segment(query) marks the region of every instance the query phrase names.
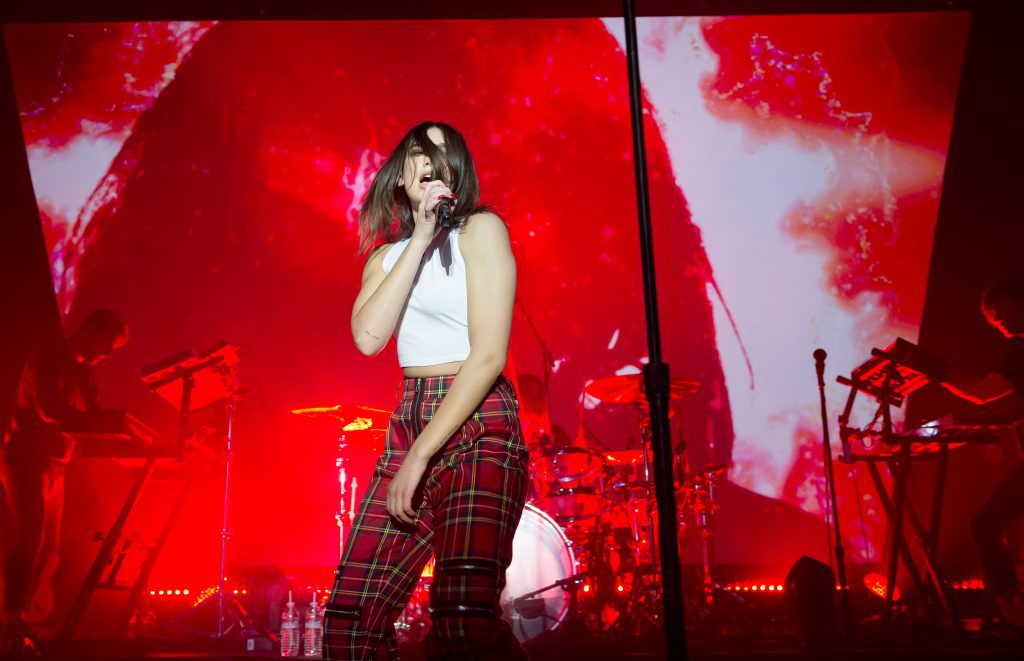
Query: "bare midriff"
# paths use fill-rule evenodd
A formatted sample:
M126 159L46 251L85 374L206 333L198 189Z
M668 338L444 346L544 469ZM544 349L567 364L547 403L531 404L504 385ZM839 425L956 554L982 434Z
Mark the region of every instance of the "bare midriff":
M422 378L438 376L445 376L454 375L458 373L462 366L464 361L456 361L442 364L423 366L412 366L403 368L403 373L406 378Z

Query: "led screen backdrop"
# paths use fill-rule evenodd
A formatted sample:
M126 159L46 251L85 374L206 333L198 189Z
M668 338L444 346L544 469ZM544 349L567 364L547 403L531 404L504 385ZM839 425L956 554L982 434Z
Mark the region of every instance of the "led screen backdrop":
M638 412L583 396L589 380L641 370L646 354L625 59L618 19L401 22L198 22L7 26L7 39L30 165L59 299L70 324L94 306L121 309L132 329L132 341L101 374L106 400L170 431L174 411L140 384L138 368L188 347L201 349L223 338L242 345L247 394L238 426L232 557L235 564L332 565L337 557L337 429L287 413L295 407L347 403L391 407L398 373L392 347L373 360L360 356L349 341L348 318L363 260L357 253L356 211L372 174L408 127L424 118L448 121L463 131L475 155L485 200L508 222L520 272L512 355L528 425L596 448L627 449L639 444ZM639 23L652 203L665 352L674 374L702 381L699 395L673 404L674 443L685 437L691 466L730 465L719 524L719 555L727 561L786 561L801 552L824 553L823 490L813 348L829 350L829 382L897 335L916 340L969 16L963 13L642 19ZM198 483L158 574L201 575L216 571L188 558L214 556L219 542L219 481ZM841 469L841 490L854 559L877 558L880 526L866 477ZM120 475L123 467L80 460L71 515L108 510L121 494L89 486ZM358 490L367 483L373 453L356 447L347 456ZM215 458L220 421L213 411L195 425ZM847 393L829 385L833 419Z

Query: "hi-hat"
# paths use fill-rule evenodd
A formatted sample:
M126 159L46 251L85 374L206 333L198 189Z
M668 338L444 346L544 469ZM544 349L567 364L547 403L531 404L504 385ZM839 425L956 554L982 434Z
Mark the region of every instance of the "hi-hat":
M646 398L643 374L627 374L601 378L588 384L585 389L586 394L600 401L607 403L639 403L646 402ZM679 399L691 396L699 390L700 384L696 381L677 378L672 378L669 382L669 399Z

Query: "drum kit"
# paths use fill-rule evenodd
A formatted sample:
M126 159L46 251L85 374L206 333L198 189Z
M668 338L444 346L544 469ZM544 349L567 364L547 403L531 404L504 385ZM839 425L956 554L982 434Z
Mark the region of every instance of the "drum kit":
M643 634L658 626L660 581L656 531L658 523L653 474L650 419L640 373L601 378L586 385L585 394L604 403L634 405L641 414L641 448L614 451L598 449L582 440L557 446L544 434L534 434L530 442L530 497L513 538L513 556L499 604L516 637L523 642L574 621L591 630L624 637ZM357 480L347 473L346 453L353 444L373 453L382 450L390 412L361 405L338 405L294 410L295 414L331 419L341 426L338 444L339 507L335 516L341 545L355 512ZM693 473L687 470L684 450L676 460L676 494L680 547L687 542L687 521L693 521L699 531L703 564L703 601L709 605L713 596L712 563L716 485L728 467L715 465ZM426 567L405 611L396 623L396 631L403 642L421 639L429 628L429 587L433 572L433 563ZM695 380L671 379L670 398L677 399L694 395L700 386Z

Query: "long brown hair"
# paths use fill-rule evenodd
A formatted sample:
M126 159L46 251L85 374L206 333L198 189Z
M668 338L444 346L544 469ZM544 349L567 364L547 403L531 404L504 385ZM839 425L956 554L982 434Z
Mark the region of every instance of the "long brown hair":
M472 157L462 135L450 125L441 122L425 121L410 129L375 175L359 213L360 239L360 252L365 252L381 241L388 243L410 237L415 226L409 198L404 189L398 185L407 155L413 147L420 147L430 159L433 178L445 178L457 200L453 215L453 226L461 228L470 216L486 209L479 201L479 183ZM442 132L445 146L443 152L429 137L426 131L435 126Z

